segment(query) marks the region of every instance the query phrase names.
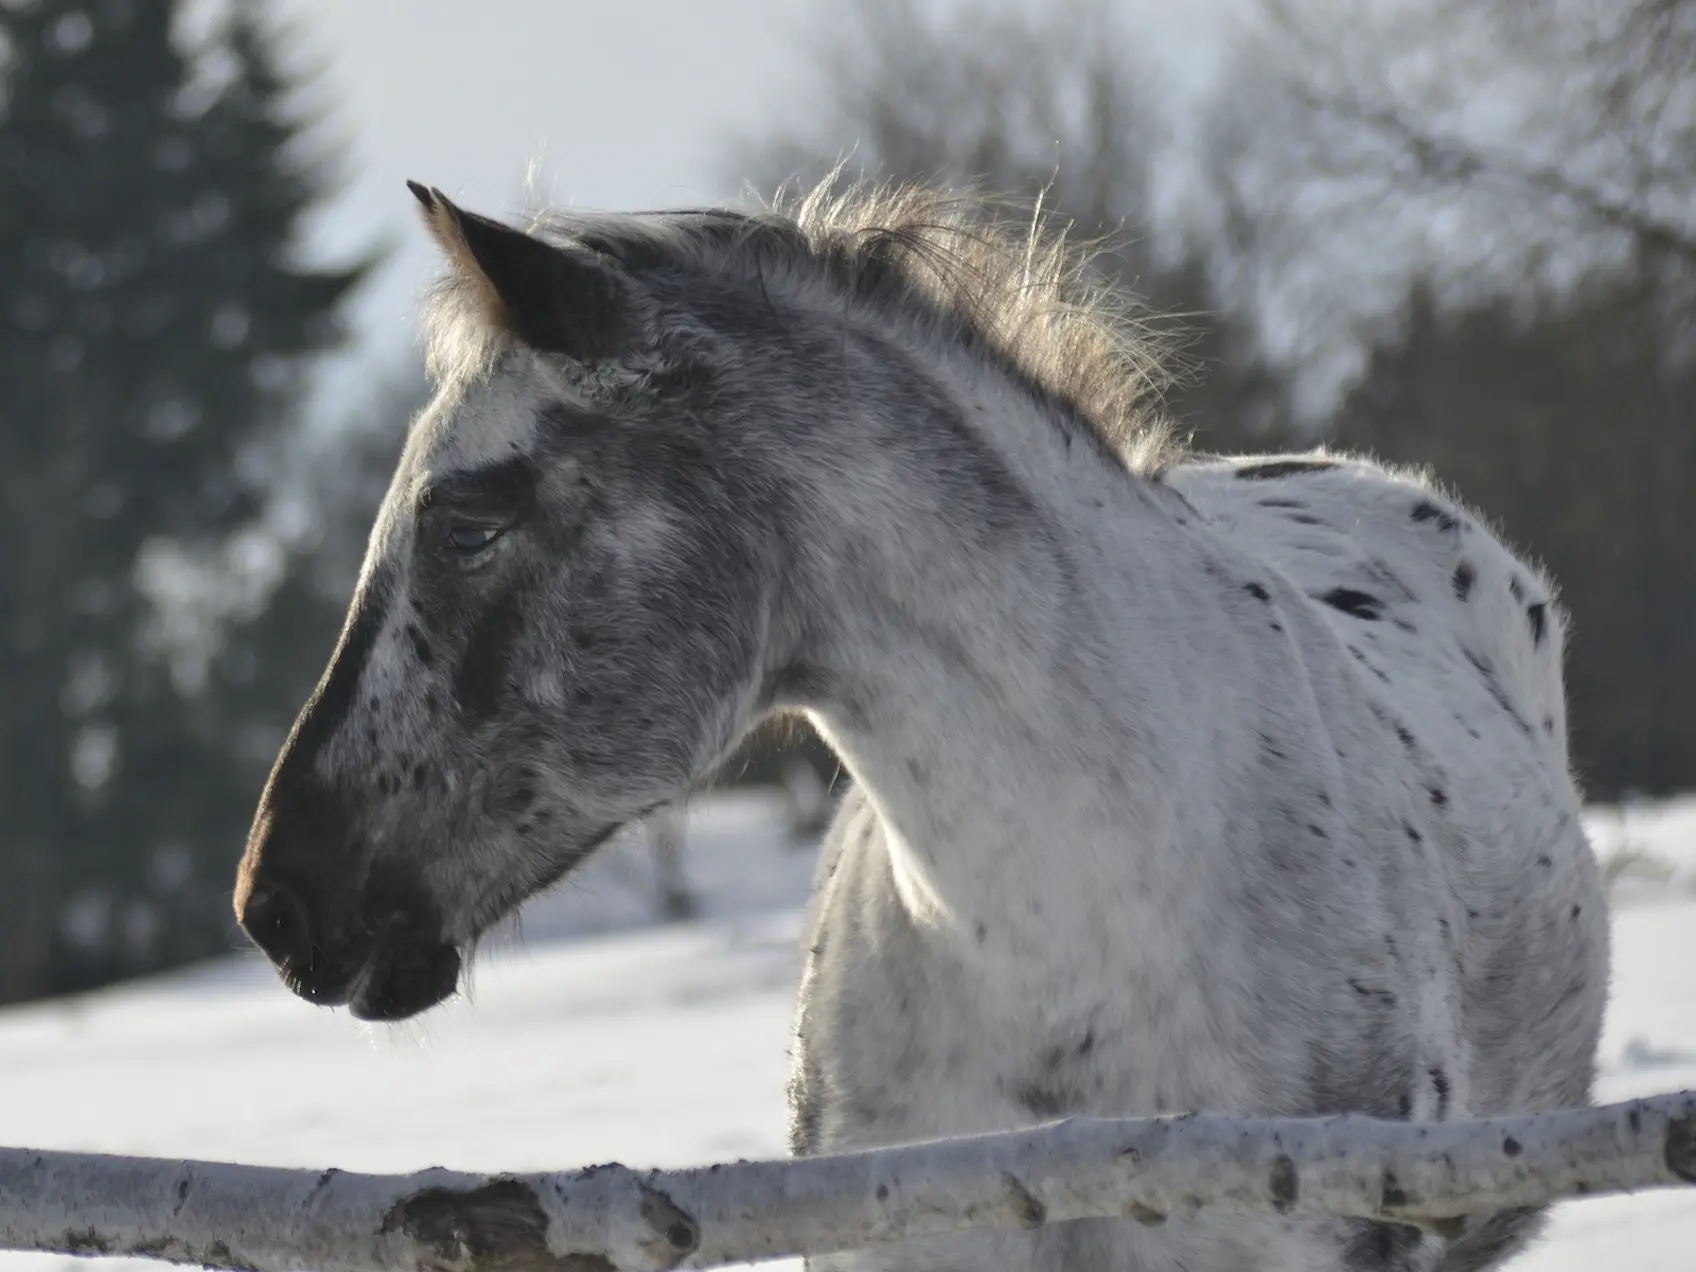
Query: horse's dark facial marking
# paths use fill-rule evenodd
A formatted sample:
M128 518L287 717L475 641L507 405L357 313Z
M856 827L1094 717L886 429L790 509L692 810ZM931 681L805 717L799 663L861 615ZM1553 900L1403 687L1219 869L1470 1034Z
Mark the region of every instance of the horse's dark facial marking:
M494 716L500 706L502 695L512 680L512 662L525 629L525 604L529 597L525 589L514 587L508 589L476 618L457 664L453 684L454 696L467 724L480 724Z
M447 533L460 521L481 518L503 529L525 515L533 505L542 474L536 462L526 455L497 461L464 471L446 474L421 487L415 501L418 515L433 514L435 535L444 541L435 546L455 549Z

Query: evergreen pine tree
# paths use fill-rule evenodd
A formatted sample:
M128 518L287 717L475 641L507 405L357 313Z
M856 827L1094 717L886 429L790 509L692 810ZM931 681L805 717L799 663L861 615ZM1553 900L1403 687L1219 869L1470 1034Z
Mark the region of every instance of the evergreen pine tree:
M294 255L300 219L326 191L327 171L302 150L304 131L270 37L248 4L233 5L211 56L187 57L175 41L175 0L43 0L0 8L0 43L6 48L0 158L0 530L11 549L0 563L0 1001L71 988L180 962L222 948L230 928L223 897L265 761L242 741L315 673L324 648L303 650L293 665L259 668L244 653L268 621L262 612L197 663L159 635L160 615L143 586L144 564L194 559L252 521L264 500L264 457L275 453L309 358L340 340L337 309L371 262L333 271L305 268Z

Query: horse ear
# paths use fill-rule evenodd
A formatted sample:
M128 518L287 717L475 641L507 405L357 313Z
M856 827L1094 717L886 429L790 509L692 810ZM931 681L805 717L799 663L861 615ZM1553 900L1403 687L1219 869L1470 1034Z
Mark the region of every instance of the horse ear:
M613 354L624 344L625 328L620 279L603 258L572 253L502 223L457 207L439 190L408 181L408 187L420 203L426 227L456 273L474 288L488 321L533 348L592 364Z

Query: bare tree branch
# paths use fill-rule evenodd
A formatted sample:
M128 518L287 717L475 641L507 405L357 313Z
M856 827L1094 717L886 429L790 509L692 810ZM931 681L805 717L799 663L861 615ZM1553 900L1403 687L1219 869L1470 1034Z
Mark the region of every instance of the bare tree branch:
M0 1149L0 1248L148 1258L254 1272L517 1272L645 1272L832 1252L905 1238L1111 1216L1153 1224L1205 1208L1266 1213L1349 1216L1414 1225L1451 1237L1488 1212L1572 1198L1696 1183L1696 1091L1596 1108L1438 1124L1386 1122L1351 1115L1324 1119L1247 1119L1197 1115L1158 1119L1074 1119L1021 1130L814 1158L640 1173L615 1165L559 1174L480 1176L433 1170L409 1176L379 1176L14 1149Z
M1659 136L1674 85L1687 82L1687 70L1676 79L1656 72L1655 60L1673 55L1683 67L1696 47L1677 30L1674 11L1692 5L1638 0L1622 30L1585 48L1585 65L1609 71L1615 80L1597 94L1606 118L1592 122L1636 161L1617 181L1618 191L1575 175L1559 164L1423 122L1427 113L1401 100L1372 58L1353 56L1329 30L1321 30L1291 0L1261 0L1271 31L1282 35L1293 53L1284 91L1307 110L1368 129L1386 141L1392 153L1407 155L1423 178L1455 184L1491 180L1569 204L1605 226L1635 236L1645 249L1696 262L1696 232L1687 220L1660 214L1651 204L1656 187L1685 185L1677 204L1685 210L1696 175L1689 170L1689 154L1682 172L1669 167ZM1426 30L1442 29L1441 17L1422 5L1417 16ZM1491 13L1468 0L1450 9ZM1653 88L1661 97L1654 104L1641 99Z

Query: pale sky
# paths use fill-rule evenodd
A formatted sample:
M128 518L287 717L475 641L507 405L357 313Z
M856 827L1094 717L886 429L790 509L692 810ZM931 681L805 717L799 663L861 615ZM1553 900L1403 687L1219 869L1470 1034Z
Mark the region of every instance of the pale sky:
M338 398L356 403L363 369L397 365L412 338L413 300L436 267L404 183L408 178L435 185L474 210L505 216L526 207L526 170L539 166L539 190L552 202L621 209L683 205L734 196L737 184L717 180L730 135L758 132L765 118L781 119L804 84L800 50L820 0L276 0L275 10L294 25L304 52L327 68L318 94L331 109L331 131L351 143L347 188L313 225L312 254L337 258L386 235L397 245L389 264L362 294L353 310L362 348L325 370L322 415L333 425Z

